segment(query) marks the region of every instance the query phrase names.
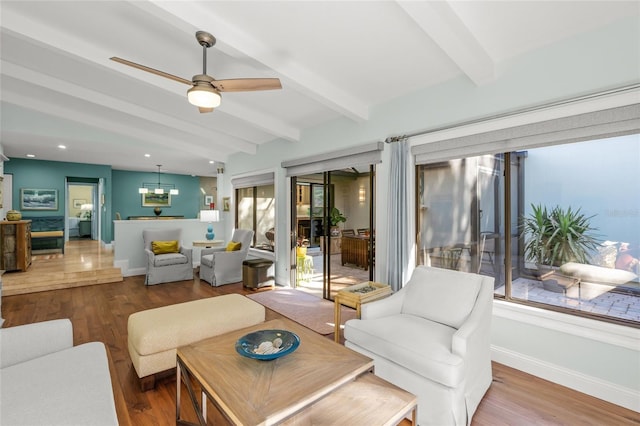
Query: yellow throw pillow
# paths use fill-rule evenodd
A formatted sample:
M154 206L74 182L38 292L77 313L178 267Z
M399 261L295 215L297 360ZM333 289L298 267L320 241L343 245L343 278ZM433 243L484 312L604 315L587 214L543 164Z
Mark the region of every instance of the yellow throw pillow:
M239 251L241 248L241 242L236 242L233 241L229 242L226 248L226 251Z
M159 254L178 253L179 251L179 241L152 241L151 246L153 253L157 255Z

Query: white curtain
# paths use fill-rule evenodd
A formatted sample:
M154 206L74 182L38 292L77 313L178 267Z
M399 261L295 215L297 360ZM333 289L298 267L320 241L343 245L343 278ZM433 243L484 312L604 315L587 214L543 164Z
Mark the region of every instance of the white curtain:
M408 279L409 260L412 235L410 233L408 208L411 204L408 199L411 186L409 180L410 155L408 138L403 138L396 142L391 142L391 154L388 211L389 226L388 237L389 245L387 259L387 280L394 292L400 289Z

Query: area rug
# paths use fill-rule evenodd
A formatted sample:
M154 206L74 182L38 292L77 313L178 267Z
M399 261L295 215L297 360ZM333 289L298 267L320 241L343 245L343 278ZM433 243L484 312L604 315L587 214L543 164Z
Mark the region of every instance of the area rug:
M322 335L327 335L334 332L334 303L306 293L299 290L288 288L284 288L255 294L247 295L251 299L276 312ZM350 319L356 318L356 310L341 305L341 324Z

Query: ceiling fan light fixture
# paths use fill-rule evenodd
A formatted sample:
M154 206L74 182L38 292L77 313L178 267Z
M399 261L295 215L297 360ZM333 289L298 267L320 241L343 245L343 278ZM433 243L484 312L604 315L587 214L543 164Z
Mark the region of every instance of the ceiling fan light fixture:
M196 84L187 91L188 99L189 102L194 105L203 108L215 108L219 106L221 102L221 96L219 92L212 87L209 83L201 84Z

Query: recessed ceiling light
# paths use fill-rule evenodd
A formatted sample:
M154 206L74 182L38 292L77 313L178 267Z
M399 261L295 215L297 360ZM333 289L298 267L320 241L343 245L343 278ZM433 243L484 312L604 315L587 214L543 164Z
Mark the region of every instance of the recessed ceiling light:
M35 155L33 154L26 154L26 157L31 158L35 158Z
M67 148L65 145L59 144L61 145L56 146L60 149L64 149L63 150Z
M209 163L209 164L213 164L216 162L214 160L210 160Z
M151 155L149 154L145 154L143 155L147 158L151 157Z

